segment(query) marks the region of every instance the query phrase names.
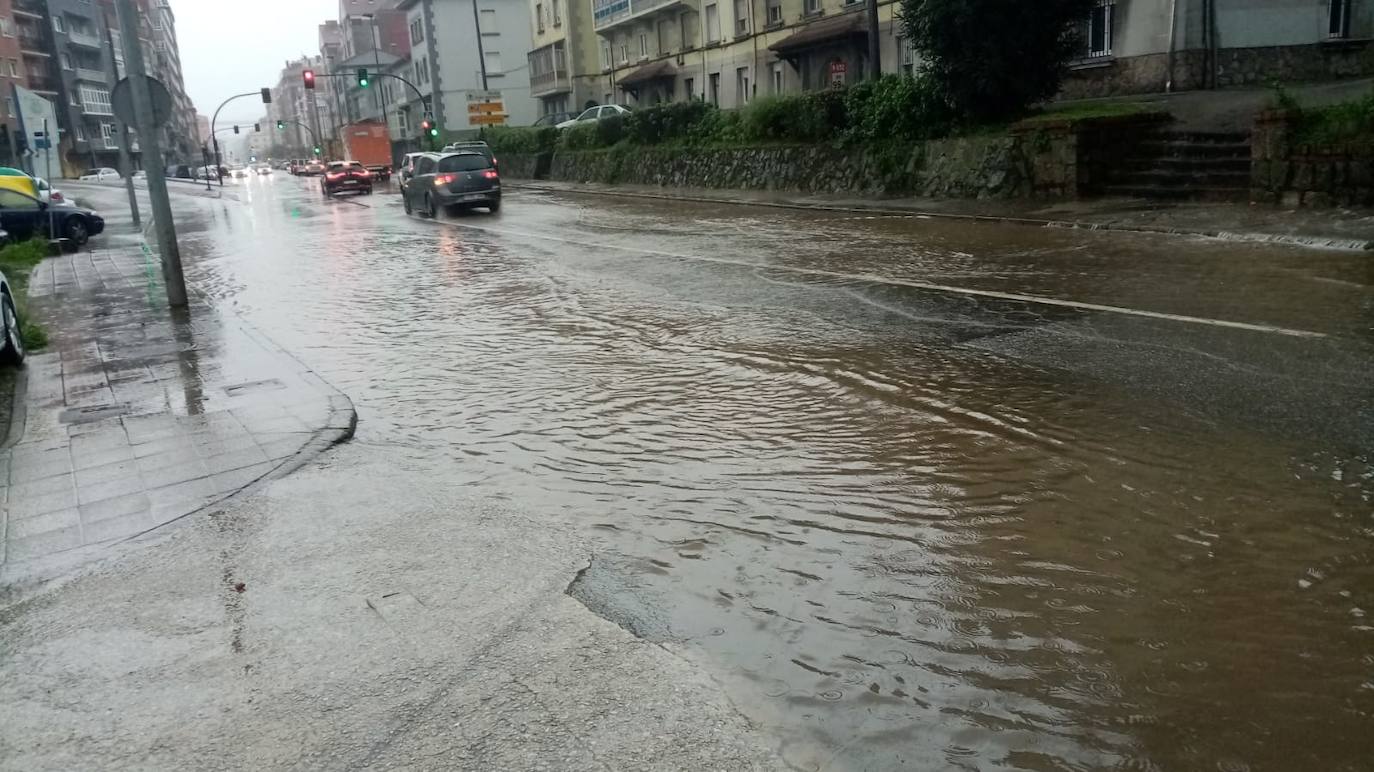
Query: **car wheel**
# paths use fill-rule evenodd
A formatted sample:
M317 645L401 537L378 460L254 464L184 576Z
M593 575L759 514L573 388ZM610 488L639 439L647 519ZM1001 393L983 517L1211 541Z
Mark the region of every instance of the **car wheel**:
M78 246L83 245L88 241L89 235L87 226L83 218L79 217L71 217L63 225L62 235L73 243Z
M493 214L498 213L501 207L501 201L498 199L491 202L488 206L489 212Z
M438 218L438 211L434 202L432 195L426 192L425 201L425 212L428 217L433 218Z
M22 337L22 331L13 302L9 294L0 295L0 319L3 319L3 343L0 347L0 361L12 365L19 365L23 363L26 355Z

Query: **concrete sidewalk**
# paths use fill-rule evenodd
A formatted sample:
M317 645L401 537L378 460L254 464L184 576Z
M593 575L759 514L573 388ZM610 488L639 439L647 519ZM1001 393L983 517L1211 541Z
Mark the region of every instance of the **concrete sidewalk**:
M98 246L90 250L45 260L30 277L30 306L50 330L51 348L30 357L17 392L13 446L0 453L0 502L0 587L46 576L101 553L102 547L154 529L229 496L260 479L351 435L355 414L348 399L243 321L194 300L191 310L174 313L168 309L155 256L135 246ZM97 239L102 244L125 244L137 238L117 233Z
M518 180L508 183L508 188L565 193L644 198L855 213L859 215L920 218L945 218L1023 225L1201 236L1262 243L1281 243L1326 248L1362 250L1374 248L1374 211L1338 209L1286 209L1269 205L1199 202L1161 202L1132 199L1100 199L1069 201L884 198L835 195L811 195L778 191L725 190Z

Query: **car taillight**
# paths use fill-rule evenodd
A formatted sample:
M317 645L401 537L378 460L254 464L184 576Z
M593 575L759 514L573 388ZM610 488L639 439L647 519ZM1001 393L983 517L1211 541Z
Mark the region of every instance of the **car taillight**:
M451 174L436 175L435 184L442 185L450 184L456 180L456 176Z
M53 192L50 196L51 201L57 203L63 203L65 200L63 194L59 192Z
M345 176L345 173L330 173L326 175L327 179L334 180L340 179Z
M486 170L483 176L488 179L495 179L499 178L499 173L494 170Z

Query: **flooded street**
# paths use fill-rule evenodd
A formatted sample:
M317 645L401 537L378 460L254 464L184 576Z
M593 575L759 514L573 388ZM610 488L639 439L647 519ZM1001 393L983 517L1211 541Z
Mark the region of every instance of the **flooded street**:
M1369 769L1374 746L1374 262L1368 255L1182 238L510 191L500 216L406 217L395 194L327 202L316 183L279 174L234 185L239 201L180 198L189 284L236 305L246 318L352 398L360 415L355 446L586 530L599 553L572 591L591 608L648 639L671 643L705 666L798 769ZM117 189L100 206L119 209Z

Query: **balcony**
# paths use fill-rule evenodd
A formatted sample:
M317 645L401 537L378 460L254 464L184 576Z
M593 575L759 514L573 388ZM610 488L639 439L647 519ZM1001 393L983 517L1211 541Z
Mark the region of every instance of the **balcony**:
M52 56L45 50L46 46L41 36L20 34L18 38L21 51L24 55L29 56L45 58L49 58Z
M57 94L59 89L59 84L56 79L48 77L41 77L29 75L27 79L29 89L40 94Z
M43 0L14 0L12 7L13 14L18 17L39 20L43 18L45 10Z
M686 8L696 10L697 6L696 0L593 0L594 30L599 33L605 32L616 28L662 12Z
M571 78L566 66L565 44L562 40L532 51L528 55L531 96L540 97L571 91Z
M108 84L108 75L102 70L78 67L74 69L74 76L76 80L91 83Z
M101 50L102 46L101 38L96 34L85 32L79 32L69 28L67 35L71 45Z

